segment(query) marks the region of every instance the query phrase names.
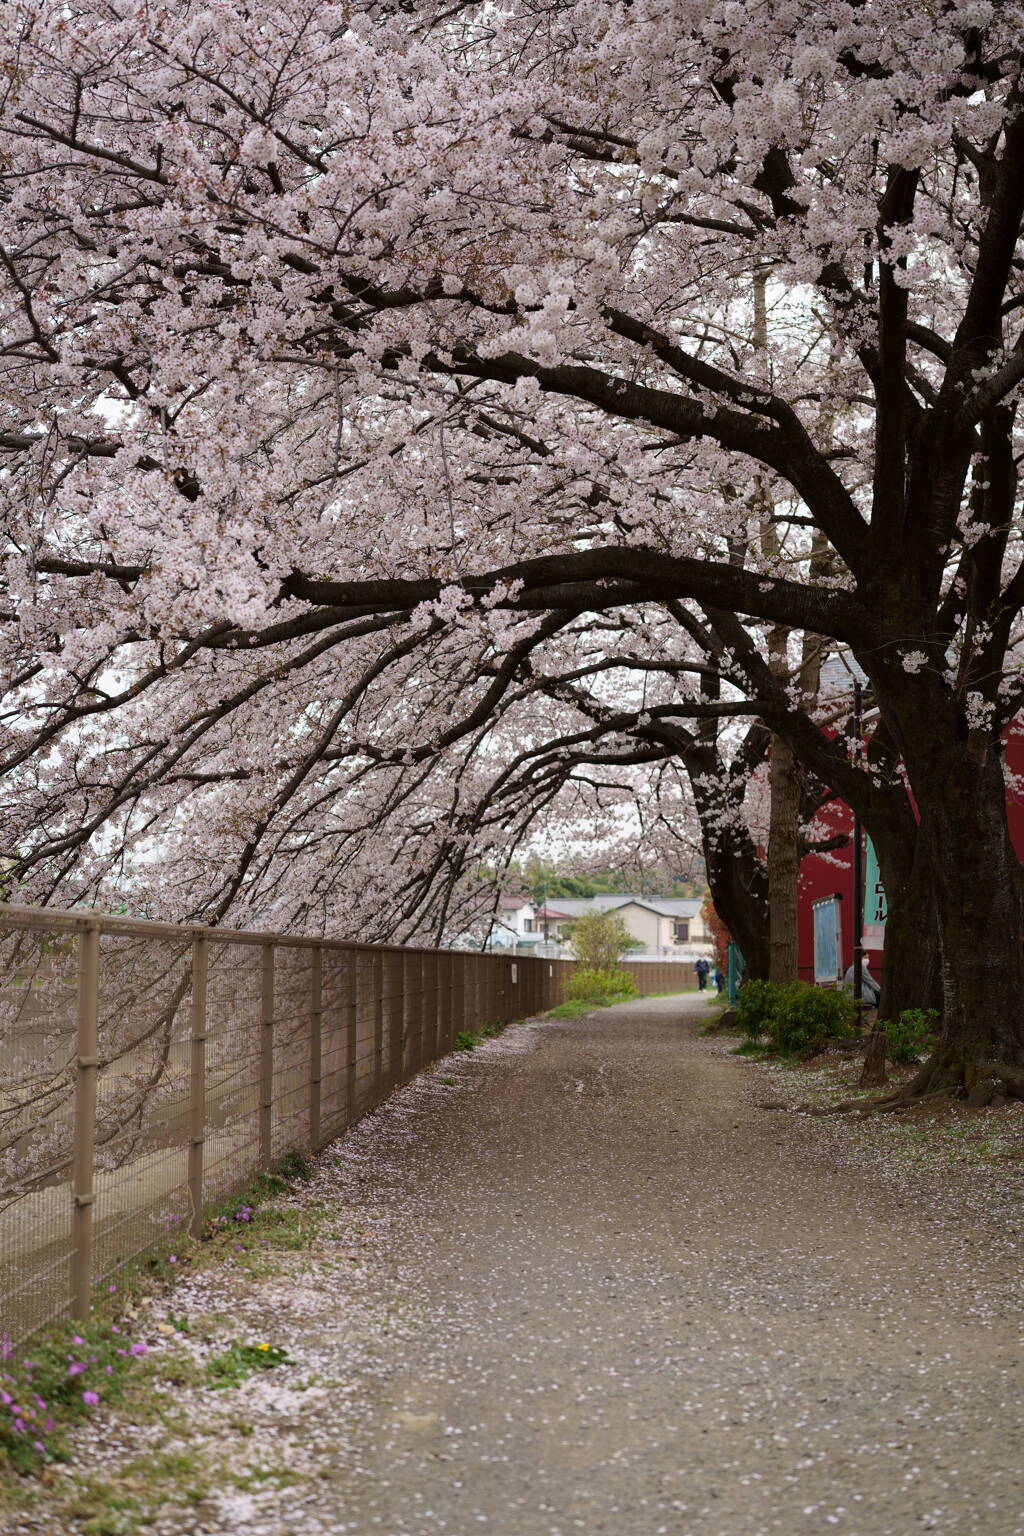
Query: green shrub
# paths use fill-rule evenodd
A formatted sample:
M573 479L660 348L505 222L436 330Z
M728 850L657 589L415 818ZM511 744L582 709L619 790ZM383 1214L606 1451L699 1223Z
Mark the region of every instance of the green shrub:
M580 915L574 923L569 938L569 943L575 958L586 969L601 971L613 969L623 952L636 945L620 914L613 910L589 910Z
M886 1053L890 1061L899 1064L913 1063L933 1049L936 1043L935 1021L938 1015L935 1009L909 1009L901 1012L896 1022L880 1020L876 1027L885 1032L887 1039Z
M856 1012L851 999L842 989L823 989L801 981L782 985L752 978L743 984L738 994L735 1012L739 1031L753 1042L765 1037L770 1048L785 1055L814 1053L829 1041L847 1036L855 1030Z
M453 1052L468 1052L474 1050L477 1043L476 1037L473 1033L464 1030L457 1033L454 1038L452 1045Z
M853 1001L843 989L823 989L799 980L778 988L767 1026L768 1042L783 1055L813 1054L831 1040L847 1037L855 1032L857 1014Z
M735 1009L737 1025L740 1033L755 1039L767 1033L770 1020L780 989L776 984L764 980L748 979L739 990Z
M581 968L574 971L568 980L567 992L569 999L586 999L638 995L630 974L626 971L608 968L601 969Z

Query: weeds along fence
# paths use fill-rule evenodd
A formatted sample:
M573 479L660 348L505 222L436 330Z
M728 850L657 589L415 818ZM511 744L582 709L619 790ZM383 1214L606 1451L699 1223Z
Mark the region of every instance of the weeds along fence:
M538 1013L561 1002L572 963L531 957L314 941L280 935L151 923L79 911L63 912L0 905L0 1330L13 1344L55 1316L85 1317L93 1288L163 1237L200 1232L208 1207L241 1188L293 1149L312 1152L342 1132L429 1063L449 1053L457 1033Z

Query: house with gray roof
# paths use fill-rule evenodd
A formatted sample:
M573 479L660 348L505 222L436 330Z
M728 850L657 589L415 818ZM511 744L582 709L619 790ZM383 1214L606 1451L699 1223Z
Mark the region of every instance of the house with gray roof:
M619 912L627 929L640 947L630 953L629 959L677 959L693 960L704 954L711 955L711 938L701 916L702 898L671 898L624 893L608 893L586 898L553 897L536 914L537 927L546 924L549 935L564 943L568 938L575 921L586 912L613 910Z

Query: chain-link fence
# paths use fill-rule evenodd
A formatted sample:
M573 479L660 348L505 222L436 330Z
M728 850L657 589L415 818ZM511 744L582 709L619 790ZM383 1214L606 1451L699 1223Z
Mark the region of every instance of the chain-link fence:
M560 1002L571 963L530 957L321 942L276 935L147 923L81 911L61 912L0 905L0 1330L13 1344L53 1317L86 1315L92 1288L162 1237L200 1230L208 1208L277 1163L288 1150L313 1151L343 1131L424 1066L448 1053L458 1032L541 1012Z

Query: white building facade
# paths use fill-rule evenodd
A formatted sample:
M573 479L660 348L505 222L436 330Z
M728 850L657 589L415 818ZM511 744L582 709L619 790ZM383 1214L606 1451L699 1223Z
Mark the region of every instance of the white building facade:
M637 947L628 951L629 960L656 960L675 959L693 961L702 956L712 957L711 938L701 916L702 898L666 898L615 892L587 898L551 897L543 907L522 896L501 896L486 943L488 949L535 950L551 955L569 954L567 944L574 922L587 912L612 910L618 912Z

